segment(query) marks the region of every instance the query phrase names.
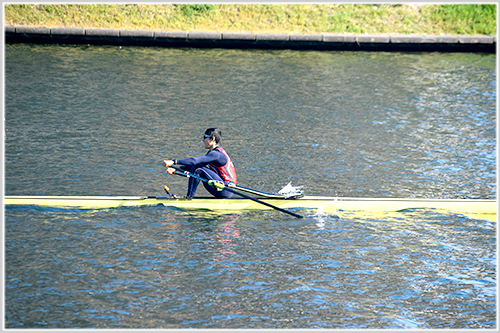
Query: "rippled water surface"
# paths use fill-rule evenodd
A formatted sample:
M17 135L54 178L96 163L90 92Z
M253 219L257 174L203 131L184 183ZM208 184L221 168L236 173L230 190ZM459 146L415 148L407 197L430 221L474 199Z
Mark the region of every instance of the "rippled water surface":
M306 194L370 197L496 198L496 55L455 53L376 53L171 49L156 48L34 45L5 45L5 195L161 195L166 183L176 194L185 195L186 180L166 175L159 162L165 158L179 158L204 154L200 136L207 127L216 126L223 130L223 145L236 163L240 185L275 192L288 183L305 186ZM496 328L496 222L434 211L408 211L384 215L364 214L323 215L308 211L302 221L273 211L219 214L168 210L162 207L98 210L68 210L52 208L8 207L5 211L5 327L16 328Z

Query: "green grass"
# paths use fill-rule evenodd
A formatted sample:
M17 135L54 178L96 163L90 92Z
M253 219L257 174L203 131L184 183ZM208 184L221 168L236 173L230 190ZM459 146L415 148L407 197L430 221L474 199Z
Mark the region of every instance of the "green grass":
M322 33L349 34L413 34L496 35L496 4L406 5L324 4L251 4L244 5L216 4L190 4L178 5L168 4L148 5L144 4L122 5L87 4L83 5L63 5L55 4L33 5L5 4L5 25L58 28L62 27L131 30L233 32L307 34Z

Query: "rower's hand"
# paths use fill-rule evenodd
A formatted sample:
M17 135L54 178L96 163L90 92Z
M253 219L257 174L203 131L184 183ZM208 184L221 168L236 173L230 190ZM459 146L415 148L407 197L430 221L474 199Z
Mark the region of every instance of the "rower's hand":
M176 170L177 169L171 168L167 168L167 171L166 172L172 175L175 174Z
M169 167L173 165L174 163L174 161L172 160L163 160L162 165L163 166L168 168Z

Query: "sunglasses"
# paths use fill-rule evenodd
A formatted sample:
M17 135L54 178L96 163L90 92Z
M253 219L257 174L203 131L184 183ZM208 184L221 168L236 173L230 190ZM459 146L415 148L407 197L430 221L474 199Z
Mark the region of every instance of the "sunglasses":
M213 137L209 135L207 135L205 133L204 138L204 139Z

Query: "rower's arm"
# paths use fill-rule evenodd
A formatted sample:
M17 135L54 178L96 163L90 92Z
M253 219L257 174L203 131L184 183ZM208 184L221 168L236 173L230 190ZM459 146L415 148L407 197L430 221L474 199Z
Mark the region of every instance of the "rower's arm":
M188 166L201 164L204 165L209 163L213 163L215 162L220 164L221 165L225 165L227 162L225 155L223 153L216 151L211 151L205 155L197 157L194 157L176 160L173 162L177 162L175 164Z

